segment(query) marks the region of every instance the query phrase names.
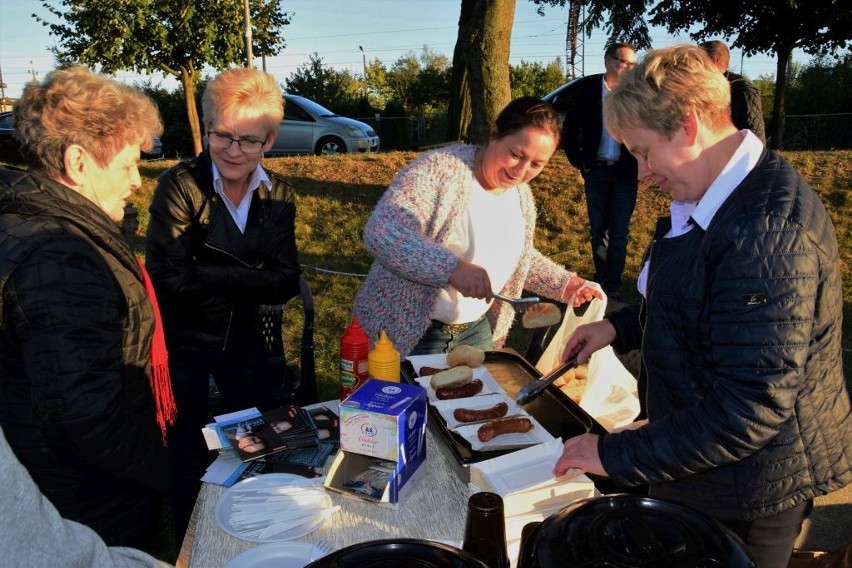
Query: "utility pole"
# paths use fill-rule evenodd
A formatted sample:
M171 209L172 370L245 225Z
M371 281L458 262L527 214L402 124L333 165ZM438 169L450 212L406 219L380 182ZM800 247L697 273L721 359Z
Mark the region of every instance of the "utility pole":
M31 79L33 82L37 81L37 77L38 73L34 70L33 60L30 60L31 67L30 72L31 75Z
M0 68L0 111L6 111L6 104L5 89L7 86L3 80L2 75L2 68Z
M246 67L249 69L253 69L252 39L251 22L249 4L249 0L244 0L245 34L246 54L247 60Z
M364 74L364 97L368 99L368 82L367 73L366 56L363 47L359 45L359 49L362 53L363 66Z

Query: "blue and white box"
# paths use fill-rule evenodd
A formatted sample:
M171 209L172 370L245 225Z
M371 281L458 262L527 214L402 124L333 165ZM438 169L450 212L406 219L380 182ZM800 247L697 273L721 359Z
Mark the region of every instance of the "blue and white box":
M426 458L427 393L422 386L371 379L339 404L341 449L327 476L325 485L331 489L346 493L346 483L378 459L387 462L388 467L393 469L381 498L368 498L381 504L396 505L412 491L422 473L421 467Z

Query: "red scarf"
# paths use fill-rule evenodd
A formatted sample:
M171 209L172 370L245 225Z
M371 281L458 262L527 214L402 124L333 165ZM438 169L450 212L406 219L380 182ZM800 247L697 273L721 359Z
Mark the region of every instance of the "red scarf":
M154 399L156 412L156 418L161 430L164 443L166 439L167 425L173 424L177 413L169 374L168 361L168 356L161 317L155 292L149 275L142 261L136 258L142 273L144 286L153 309L155 324L150 354L151 374L151 387Z

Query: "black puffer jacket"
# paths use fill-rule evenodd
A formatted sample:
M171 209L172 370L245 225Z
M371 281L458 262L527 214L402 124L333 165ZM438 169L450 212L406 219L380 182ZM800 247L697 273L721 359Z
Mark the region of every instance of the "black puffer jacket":
M282 304L298 294L300 273L295 238L295 208L291 186L270 172L273 187L256 191L253 196L245 233L241 233L213 188L211 162L208 152L195 159L178 165L161 174L150 209L151 217L148 229L146 263L156 290L170 347L222 351L254 344L261 348L258 308L262 304Z
M721 519L749 519L772 515L852 482L852 411L841 360L841 315L843 307L837 244L833 224L818 197L788 163L770 150L720 208L705 232L699 226L678 238L661 238L671 223L662 223L651 246L647 295L641 314L616 313L609 316L618 334L617 350L641 338L649 427L602 437L599 446L602 463L615 482L627 485L651 483L651 494L677 500ZM635 333L640 321L645 325L642 335Z
M144 522L139 510L149 507L154 495L167 489L171 465L156 420L149 378L149 355L154 317L135 259L114 222L90 201L57 182L12 167L0 169L0 284L2 303L0 326L0 422L13 449L41 489L64 516L91 526L110 544L133 542L122 537L142 530L135 524Z

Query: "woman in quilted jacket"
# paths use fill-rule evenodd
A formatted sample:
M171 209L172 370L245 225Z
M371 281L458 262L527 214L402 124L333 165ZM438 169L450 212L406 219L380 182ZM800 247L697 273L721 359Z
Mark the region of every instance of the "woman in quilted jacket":
M171 462L163 442L166 424L173 416L164 350L151 350L155 336L165 345L160 329L155 335L155 311L141 266L118 229L128 197L142 185L138 165L141 150L150 146L162 127L156 107L149 98L115 81L78 67L50 72L41 83L29 83L14 109L16 133L30 169L0 168L0 423L12 449L40 489L62 516L93 528L108 545L130 546L150 551L159 518L160 497L168 489Z
M808 184L782 157L765 147L752 132L735 128L730 117L730 86L699 46L675 46L649 52L638 66L623 77L604 105L607 128L638 158L640 178L649 180L671 196L670 216L659 219L638 280L643 303L608 314L604 320L577 328L565 346L565 356L577 353L581 362L607 343L619 351L641 348L640 393L647 419L633 424L636 428L600 437L588 434L568 439L554 472L559 475L571 467L608 477L625 487L649 484L651 496L670 499L711 515L742 538L761 568L786 568L795 541L815 498L852 483L852 412L842 364L841 343L843 304L837 242L830 215Z

